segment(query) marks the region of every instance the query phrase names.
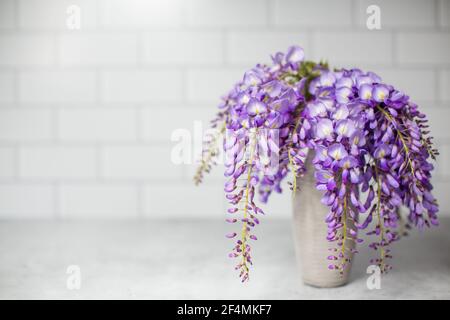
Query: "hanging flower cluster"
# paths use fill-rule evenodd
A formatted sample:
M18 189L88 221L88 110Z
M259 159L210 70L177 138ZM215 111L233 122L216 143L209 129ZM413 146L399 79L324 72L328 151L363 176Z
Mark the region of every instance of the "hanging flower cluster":
M351 253L357 252L348 242L361 242L357 230L365 230L376 239L368 246L380 252L379 256L371 261L379 266L384 273L391 268L387 261L391 256L388 245L400 237L404 226L414 225L419 228L437 224L438 203L431 193L432 187L430 180L433 167L429 160L439 154L433 147L425 115L419 112L416 104L410 102L408 96L383 82L376 74L355 69L330 71L326 63L304 62L304 51L295 46L289 48L286 54L278 53L272 57L272 65L259 65L245 73L244 77L223 99L217 118L213 120L213 127L221 127L217 134L206 141L203 159L194 180L200 183L205 172L209 172L218 153L218 137L224 134L225 174L227 178L224 189L230 205L228 222L232 224L240 223L240 229L225 235L236 242L229 256L238 259L236 267L243 282L249 279L249 267L252 263L250 242L257 239L253 231L263 211L255 202L256 192L264 204L272 192L282 192L281 183L291 171L293 179L289 184L294 193L297 189L297 177L306 173L306 157L312 158L317 189L323 191L322 203L330 208L324 222L328 227L327 240L336 244L330 249L329 268L342 273L350 261ZM409 209L407 222L403 223L399 209L403 205Z

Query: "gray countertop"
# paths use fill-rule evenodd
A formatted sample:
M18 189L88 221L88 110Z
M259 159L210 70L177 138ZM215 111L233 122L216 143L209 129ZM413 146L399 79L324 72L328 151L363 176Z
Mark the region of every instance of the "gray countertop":
M343 287L331 289L319 289L303 285L295 261L290 220L264 221L258 233L259 239L254 249L254 265L249 283L241 284L233 267L233 261L226 256L233 242L224 238L228 226L222 221L191 220L187 221L87 222L0 222L0 298L5 299L229 299L440 299L450 299L450 219L442 219L440 227L420 233L416 232L393 246L394 270L382 278L380 290L369 290L366 285L367 278L366 269L369 263L369 249L361 248L355 260L350 283ZM67 268L72 265L78 266L81 273L81 289L72 290L67 289Z

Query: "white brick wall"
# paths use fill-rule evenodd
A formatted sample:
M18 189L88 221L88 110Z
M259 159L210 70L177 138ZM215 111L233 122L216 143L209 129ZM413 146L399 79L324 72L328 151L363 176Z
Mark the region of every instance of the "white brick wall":
M338 31L316 32L313 39L314 51L314 55L315 59L325 59L334 65L343 65L347 66L364 65L391 65L393 60L392 53L392 34L382 31L369 33L365 31L336 32Z
M185 3L187 22L187 26L208 27L214 28L227 27L240 27L263 26L267 24L268 9L267 0L216 0L212 1L208 0L186 0Z
M450 37L448 32L405 32L398 35L398 45L397 58L400 64L436 65L441 66L439 65L449 66L450 64L449 58L450 54ZM433 50L430 48L438 48L440 49Z
M142 145L138 146L129 145L125 146L110 146L102 148L101 153L101 171L102 177L109 179L114 179L125 180L129 179L149 181L155 180L160 181L166 180L175 183L182 175L182 166L176 165L171 162L171 148L168 146L160 147L156 147L149 145Z
M13 102L14 98L15 77L13 72L9 72L5 71L0 74L0 103L4 103Z
M437 144L438 148L439 146L440 155L437 161L436 168L435 166L436 174L437 174L441 177L445 178L446 179L450 178L450 166L447 164L450 163L450 146L444 142L441 143L438 139Z
M414 101L421 102L425 102L421 104L423 108L428 108L433 105L432 101L438 96L437 89L436 71L424 68L403 68L391 67L389 68L377 68L377 73L383 77L383 80L394 85L399 89L407 92Z
M276 52L280 50L279 48L286 48L295 43L302 43L304 48L308 52L310 47L310 43L308 35L306 32L266 32L262 33L257 31L252 31L248 32L244 31L238 31L234 32L230 32L227 39L228 51L228 62L237 65L241 64L251 68L257 62L270 63L270 56L265 52Z
M93 34L81 32L77 34L67 34L62 36L60 40L60 62L64 65L91 65L95 66L110 65L135 65L137 60L137 36L133 34L127 33Z
M447 0L440 0L438 9L439 11L440 25L445 27L449 27L450 25L450 2Z
M193 132L194 128L194 121L200 121L202 126L205 130L209 128L209 122L215 114L215 110L207 110L195 107L189 108L165 106L161 106L160 108L143 108L139 118L141 122L142 134L143 139L151 141L167 142L167 140L171 138L172 131L179 129L187 129ZM175 118L174 115L178 115Z
M84 179L95 178L96 172L96 160L94 147L71 147L37 146L27 147L19 147L19 158L18 162L19 170L19 177L25 180L29 179L50 180L50 181L64 179Z
M6 30L11 29L14 27L15 23L15 11L16 13L15 7L14 0L4 0L1 5L0 16L0 30Z
M186 77L186 81L187 101L194 103L216 103L217 105L218 98L227 93L237 81L241 79L243 75L243 68L231 68L223 67L219 68L211 67L207 68L190 68L187 72Z
M150 70L134 69L129 71L124 71L120 70L114 71L106 71L101 76L102 83L101 90L101 99L106 102L110 103L115 102L157 102L161 101L166 102L177 102L181 101L183 93L182 73L178 70L174 69L160 69Z
M88 28L92 28L96 26L98 13L97 8L97 1L85 0L11 0L19 3L16 7L18 12L18 19L17 24L21 29L36 30L65 30L67 17L65 14L68 7L73 4L77 5L82 9L83 25L83 29Z
M149 27L158 27L163 26L167 27L180 26L183 17L182 6L182 0L154 0L150 1L146 0L100 0L100 9L101 25L110 28L126 28Z
M430 122L431 129L433 130L433 136L441 141L446 141L446 139L450 139L450 130L448 130L449 126L448 119L450 119L450 108L433 107L426 110L426 113Z
M14 148L10 147L0 147L0 179L4 179L6 180L14 177L16 161L16 157Z
M377 4L382 11L382 21L383 27L390 28L403 27L420 28L431 27L435 26L436 20L435 12L436 8L436 2L427 0L375 0L357 0L355 9L357 25L366 26L366 8L370 5Z
M19 168L19 177L25 180L31 179L48 180L53 181L63 179L84 179L95 178L96 172L95 150L91 147L58 147L35 146L31 147L23 147L19 148L19 158L18 162Z
M352 25L352 0L342 0L338 1L330 0L275 0L273 19L276 25L285 26L318 27L325 26L325 27L348 26Z
M58 138L63 142L78 141L102 142L105 141L135 141L137 136L136 111L132 109L118 108L82 108L78 109L70 108L60 108L57 120L58 128Z
M138 218L138 188L132 184L103 184L79 183L77 184L65 184L61 186L59 195L60 199L60 212L63 218L74 219L82 218L107 219L115 218L128 219Z
M1 109L0 107L0 141L7 143L17 143L35 141L43 141L50 140L53 136L53 120L50 110L42 108L7 108Z
M3 183L0 186L0 217L3 219L21 219L25 218L30 219L46 219L55 217L55 191L52 185L43 184Z
M55 62L56 56L55 37L51 34L43 34L34 32L29 34L25 34L5 33L0 36L0 66L42 66L49 65Z
M184 31L163 31L161 32L152 32L145 35L143 41L143 60L146 64L153 65L169 65L174 64L182 66L187 64L194 65L219 65L223 63L224 59L224 47L223 34L219 32L201 31L200 32L192 31L188 32Z
M214 171L202 187L196 188L190 183L196 165L175 166L170 161L172 130L180 128L193 129L194 120L202 121L204 128L215 112L218 99L242 76L245 69L259 62L267 62L269 54L295 43L303 46L309 59L325 58L334 66L354 66L375 71L387 81L409 93L428 115L441 153L437 163L434 181L443 214L450 213L450 134L448 128L450 117L450 0L145 0L0 0L0 219L51 219L127 219L181 217L223 217L226 206L223 195L221 166ZM290 216L290 195L275 196L265 211L273 218ZM380 5L382 29L377 31L366 30L366 9L369 4ZM68 5L77 5L81 10L81 30L69 30L66 26Z
M206 184L201 187L194 187L190 184L184 183L185 184L169 185L145 186L143 194L144 198L143 207L144 215L149 218L153 217L164 218L168 216L183 216L201 218L220 218L224 217L226 208L222 190L218 185L214 185Z
M96 80L95 73L91 71L78 70L74 71L70 70L65 71L56 70L54 71L40 70L27 71L19 72L18 79L18 98L19 102L39 103L60 102L70 102L77 103L94 101L96 96Z
M450 90L447 89L450 88L450 69L448 70L442 70L440 74L440 80L439 78L441 88L440 93L440 99L444 100L442 101L450 102Z

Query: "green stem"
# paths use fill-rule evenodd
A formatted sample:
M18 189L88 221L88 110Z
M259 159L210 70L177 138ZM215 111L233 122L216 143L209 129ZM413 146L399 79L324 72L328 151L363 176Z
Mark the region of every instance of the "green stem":
M252 164L254 159L254 155L256 147L257 136L257 131L255 131L254 141L252 147L251 146L250 159L248 165L247 181L246 186L245 194L244 211L243 215L245 220L242 227L241 238L242 243L241 247L242 251L242 266L247 273L249 269L247 265L246 257L245 253L247 238L247 224L248 208L250 189L250 185L252 170ZM252 139L250 136L250 142Z
M411 159L409 155L410 153L408 146L407 146L405 138L399 129L395 125L395 129L399 138L401 142L406 155L407 161L410 168L412 174L415 176L414 174L414 170L413 168ZM391 115L378 105L377 104L377 108L384 114L386 118L394 124L395 124L395 120L391 117Z
M377 196L378 200L377 205L377 213L378 223L380 230L380 267L382 272L384 272L384 268L385 254L384 246L382 244L384 241L384 223L383 219L381 215L381 180L379 175L377 166L375 161L374 169L375 167L375 173L378 186L377 191Z
M210 142L208 145L208 151L206 155L202 156L201 163L199 167L198 167L195 175L194 176L194 180L196 185L200 184L203 176L203 173L207 170L209 165L210 165L211 161L215 155L215 151L217 148L216 146L220 138L224 133L226 129L226 123L224 122L216 136Z

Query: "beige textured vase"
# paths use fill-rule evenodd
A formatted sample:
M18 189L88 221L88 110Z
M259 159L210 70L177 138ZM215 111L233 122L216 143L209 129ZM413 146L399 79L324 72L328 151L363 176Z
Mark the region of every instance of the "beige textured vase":
M309 156L307 162L307 173L302 177L298 177L298 184L301 189L297 191L293 201L293 223L295 247L297 260L304 283L310 285L317 287L335 287L347 284L351 265L346 268L343 275L340 275L338 271L328 269L329 262L326 257L330 255L329 249L335 244L326 241L327 231L327 225L324 220L330 209L321 203L322 192L315 189L314 169L311 163L311 156ZM354 246L352 242L347 241L347 248Z

